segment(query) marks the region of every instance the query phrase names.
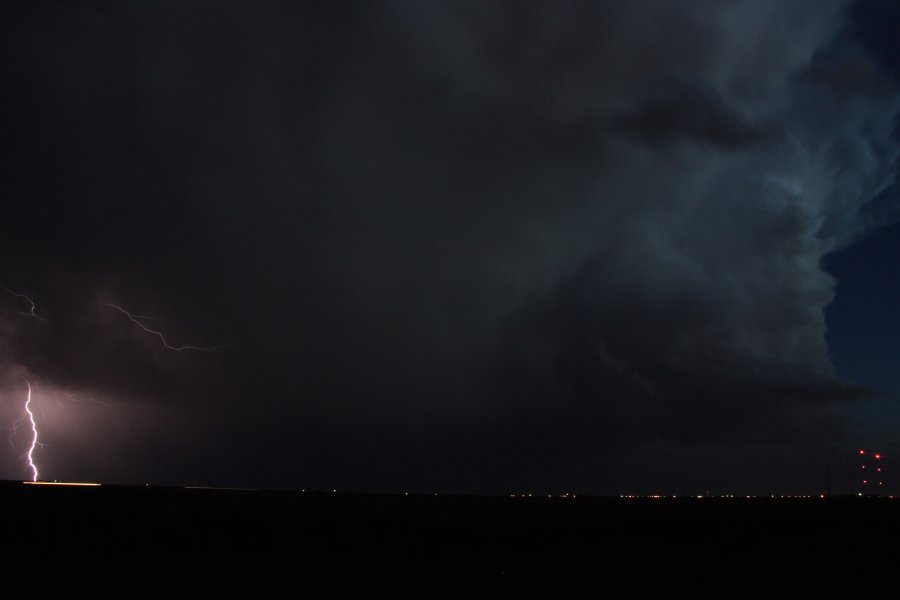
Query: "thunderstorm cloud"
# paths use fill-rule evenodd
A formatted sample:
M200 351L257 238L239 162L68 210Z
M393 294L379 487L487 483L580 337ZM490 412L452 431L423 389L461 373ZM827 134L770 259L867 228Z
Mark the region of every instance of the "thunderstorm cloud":
M21 316L21 298L6 294L0 326L4 418L12 418L23 373L48 388L85 393L156 411L139 425L126 458L103 468L102 475L274 485L440 486L468 491L571 483L602 492L680 470L702 480L687 464L719 448L735 462L848 438L855 427L845 410L866 391L837 379L828 350L824 312L837 283L822 267L822 258L863 238L879 222L866 207L892 185L897 155L898 82L851 33L850 4L833 1L460 2L419 0L365 3L224 3L213 11L201 3L41 3L4 10L4 69L12 91L4 101L9 130L1 248L4 286L32 291L46 322ZM222 346L215 354L172 353L107 306L110 302L151 317L176 345ZM715 460L702 464L709 474L723 468Z

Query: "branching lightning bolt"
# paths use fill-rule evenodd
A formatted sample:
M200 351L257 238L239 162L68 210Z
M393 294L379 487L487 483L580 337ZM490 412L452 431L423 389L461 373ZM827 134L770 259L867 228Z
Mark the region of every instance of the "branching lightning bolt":
M63 392L61 393L70 400L74 402L81 403L87 403L94 404L102 406L106 408L114 408L115 404L110 402L106 402L92 397L87 397L68 392Z
M218 350L220 346L207 347L191 346L174 346L169 344L165 338L162 332L151 329L144 324L140 319L150 319L150 317L146 317L139 315L134 315L117 305L113 304L105 304L105 306L112 308L120 312L144 331L158 337L162 343L164 348L175 351L188 351L211 352Z
M18 432L18 429L24 421L27 415L24 414L15 421L10 429L10 433L8 437L8 441L11 449L15 450L15 445L13 441Z
M27 316L42 321L46 321L48 320L36 314L36 307L32 296L28 295L27 290L23 291L23 293L17 293L5 287L1 288L11 295L24 300L28 303L30 309L26 312L19 311L19 315Z
M37 481L38 475L38 470L33 460L33 453L36 446L40 445L36 424L33 414L30 407L31 401L32 389L30 383L26 379L26 384L28 388L27 399L25 405L25 410L29 418L33 434L32 442L27 454L27 467L33 471L32 481Z

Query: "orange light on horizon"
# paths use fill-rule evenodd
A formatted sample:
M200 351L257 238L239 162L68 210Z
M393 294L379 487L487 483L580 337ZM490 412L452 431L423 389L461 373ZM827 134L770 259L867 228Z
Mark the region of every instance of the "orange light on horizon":
M26 485L53 486L87 487L100 487L101 483L81 482L69 482L47 481L23 481L22 483Z

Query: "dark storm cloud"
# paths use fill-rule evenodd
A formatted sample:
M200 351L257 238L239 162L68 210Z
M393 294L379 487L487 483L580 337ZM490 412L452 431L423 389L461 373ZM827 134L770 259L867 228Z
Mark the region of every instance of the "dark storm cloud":
M727 149L731 149L761 141L768 137L766 130L746 122L743 118L709 90L669 89L657 101L651 100L631 113L616 119L618 129L650 144L657 144L666 140L679 139L706 142Z
M826 344L823 312L835 282L819 267L822 256L866 233L862 209L889 184L898 144L891 136L898 108L896 84L843 32L847 21L843 2L635 2L461 3L380 2L356 8L334 4L229 3L214 14L191 4L63 7L49 3L11 10L5 43L18 58L3 66L16 85L7 103L13 159L3 189L10 211L2 224L5 285L38 288L48 323L22 322L13 298L5 298L3 360L54 384L158 404L195 426L202 442L184 442L207 477L279 484L340 473L351 486L415 479L464 486L521 481L572 463L595 464L635 444L766 444L822 441L847 433L842 407L862 392L835 379ZM185 344L226 344L220 352L201 356L168 353L103 303L162 318L162 329ZM151 464L150 446L135 461Z

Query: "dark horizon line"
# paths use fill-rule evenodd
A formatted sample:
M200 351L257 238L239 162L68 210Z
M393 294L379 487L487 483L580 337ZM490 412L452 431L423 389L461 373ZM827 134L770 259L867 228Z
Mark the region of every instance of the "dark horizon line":
M499 493L420 492L408 491L383 492L371 491L340 491L336 489L274 488L257 488L230 486L159 484L149 482L145 484L101 482L85 482L54 480L27 481L14 479L0 479L0 489L27 486L54 488L96 488L142 490L162 490L263 493L276 494L296 494L314 496L336 496L405 497L479 498L529 500L574 500L578 498L596 500L785 500L817 500L863 498L894 499L900 498L892 494L866 494L861 492L842 494L786 494L782 493L752 494L713 493L701 494L601 494L564 492L555 494L519 492Z

